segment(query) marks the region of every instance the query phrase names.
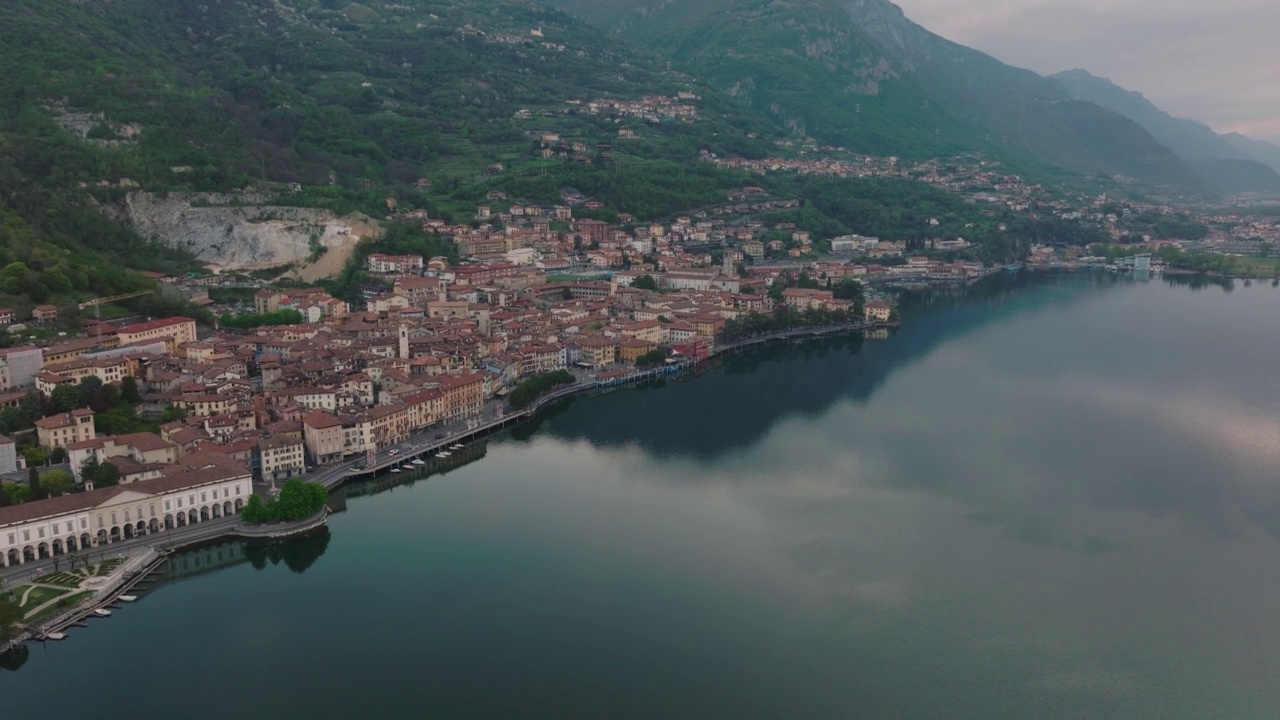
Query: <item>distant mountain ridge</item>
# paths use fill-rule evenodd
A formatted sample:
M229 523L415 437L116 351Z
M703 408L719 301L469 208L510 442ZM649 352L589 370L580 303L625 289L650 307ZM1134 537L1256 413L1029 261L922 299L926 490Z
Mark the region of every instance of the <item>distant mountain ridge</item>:
M1121 114L1142 126L1157 140L1185 160L1213 186L1223 192L1261 191L1266 192L1280 191L1280 148L1236 134L1219 134L1205 124L1172 116L1159 108L1140 93L1122 88L1110 80L1096 76L1082 69L1073 69L1050 77L1074 97L1092 102Z
M1190 166L1138 124L1116 112L1072 96L1058 83L942 38L908 19L900 8L887 0L550 0L554 4L621 35L680 60L706 80L742 97L792 128L827 142L870 153L926 156L981 151L1000 158L1029 158L1042 164L1083 174L1119 175L1196 190L1202 185Z

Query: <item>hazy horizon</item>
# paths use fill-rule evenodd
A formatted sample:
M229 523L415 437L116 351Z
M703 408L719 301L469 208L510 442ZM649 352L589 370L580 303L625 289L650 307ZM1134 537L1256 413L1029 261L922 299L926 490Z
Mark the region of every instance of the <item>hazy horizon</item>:
M1272 42L1273 29L1280 26L1280 4L1265 0L1221 0L1213 4L1195 0L895 0L911 20L942 36L994 56L1004 62L1047 75L1078 68L1108 79L1128 90L1139 92L1169 114L1201 122L1222 133L1235 132L1280 145L1280 76L1273 69L1280 66L1280 47Z

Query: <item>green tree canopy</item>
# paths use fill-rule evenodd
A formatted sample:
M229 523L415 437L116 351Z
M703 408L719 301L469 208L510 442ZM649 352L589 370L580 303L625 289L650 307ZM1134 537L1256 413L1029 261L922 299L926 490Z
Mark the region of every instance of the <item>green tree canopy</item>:
M90 483L96 488L109 487L119 485L120 473L119 467L110 462L99 462L96 458L91 456L84 461L81 466L81 478L86 484Z
M644 290L657 290L658 286L656 281L651 274L646 273L635 278L632 282L631 287Z
M83 406L81 402L81 394L80 389L77 385L69 383L63 383L56 386L51 393L51 402L55 409L60 412L67 412Z
M74 476L65 470L53 469L42 474L40 480L42 492L46 497L57 497L72 492L75 486Z

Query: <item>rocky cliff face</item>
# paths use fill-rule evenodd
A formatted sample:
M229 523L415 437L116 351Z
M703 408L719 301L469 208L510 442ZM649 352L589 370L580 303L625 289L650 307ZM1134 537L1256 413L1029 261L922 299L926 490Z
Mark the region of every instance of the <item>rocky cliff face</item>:
M363 217L337 217L328 210L251 203L256 199L206 193L192 194L167 193L163 195L139 192L128 194L123 218L144 236L168 244L187 248L200 260L223 269L276 266L307 260L317 244L328 249L350 244L353 237L370 231L373 224Z

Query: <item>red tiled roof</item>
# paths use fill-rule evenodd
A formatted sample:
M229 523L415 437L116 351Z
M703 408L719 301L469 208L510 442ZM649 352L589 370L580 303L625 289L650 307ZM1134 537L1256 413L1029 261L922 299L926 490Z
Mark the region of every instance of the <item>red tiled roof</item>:
M0 508L0 526L90 509L99 505L124 492L134 492L153 495L240 477L247 477L250 473L245 467L226 455L211 453L190 455L182 463L165 467L162 477L112 487L77 493L15 506Z

